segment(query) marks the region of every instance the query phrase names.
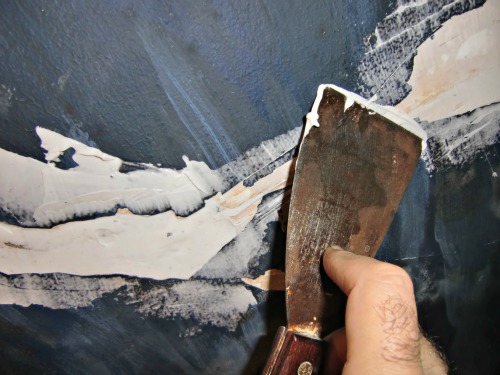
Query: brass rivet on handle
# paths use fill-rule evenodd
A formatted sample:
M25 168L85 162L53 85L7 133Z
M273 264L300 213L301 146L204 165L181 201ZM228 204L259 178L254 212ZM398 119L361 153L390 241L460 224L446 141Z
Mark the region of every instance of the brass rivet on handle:
M313 371L313 367L311 363L307 361L303 361L298 368L297 374L300 375L311 375Z

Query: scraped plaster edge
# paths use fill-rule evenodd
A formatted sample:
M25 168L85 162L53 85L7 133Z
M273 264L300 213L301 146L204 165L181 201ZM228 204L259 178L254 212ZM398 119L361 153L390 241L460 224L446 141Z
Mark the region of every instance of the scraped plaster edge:
M319 106L323 98L324 91L329 88L338 92L346 98L344 107L344 111L346 111L355 103L359 104L362 107L367 109L371 112L379 114L381 116L386 118L422 140L422 150L426 149L427 134L418 123L407 114L396 108L391 106L384 106L376 104L372 99L368 100L363 98L357 94L342 88L334 84L321 84L318 88L315 100L311 110L306 116L306 121L304 133L304 138L308 135L312 127L319 127L320 125L318 121L319 117L318 112Z

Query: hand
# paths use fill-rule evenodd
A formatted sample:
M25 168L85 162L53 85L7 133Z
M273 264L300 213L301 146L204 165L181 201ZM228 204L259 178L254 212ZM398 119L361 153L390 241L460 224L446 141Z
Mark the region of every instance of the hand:
M338 247L334 247L324 251L323 262L326 273L348 297L346 309L345 327L334 332L327 339L331 347L325 362L325 374L396 374L400 375L411 374L447 374L447 367L438 350L421 334L418 323L416 306L412 281L409 276L402 268L367 257L353 254Z

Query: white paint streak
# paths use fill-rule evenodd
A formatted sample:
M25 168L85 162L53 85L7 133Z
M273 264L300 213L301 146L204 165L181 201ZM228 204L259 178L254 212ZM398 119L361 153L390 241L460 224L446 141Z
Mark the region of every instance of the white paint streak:
M500 0L489 0L481 7L452 18L444 24L442 28L437 31L432 39L427 39L418 49L418 53L414 60L414 67L409 83L412 87L412 91L397 107L413 116L428 121L434 121L458 115L500 101Z
M116 277L105 278L99 277L84 277L62 274L43 275L27 274L8 277L0 275L0 304L11 304L23 306L38 305L55 309L71 309L92 306L95 300L107 294L118 290L118 294L126 304L132 305L139 314L146 316L153 316L161 318L181 318L186 319L195 318L200 324L199 329L189 334L193 335L202 331L202 326L209 324L234 330L248 308L257 303L252 293L242 285L226 284L219 284L209 281L198 280L194 281L178 282L172 285L158 285L151 288L141 285L140 281Z
M471 113L429 123L422 123L427 129L429 136L433 141L428 151L424 156L428 170L432 171L436 169L436 165L444 167L451 165L459 165L471 159L479 153L484 147L494 144L500 140L500 103L477 109Z
M410 8L417 7L424 5L429 1L427 0L412 0L414 1L405 2L405 4L399 3L397 9L392 13L395 14L402 13L406 10Z
M259 145L247 151L241 155L235 160L219 168L217 171L226 182L234 179L239 182L245 180L257 174L262 170L271 165L276 167L281 164L275 165L276 162L298 145L302 127L297 127L272 139L264 141ZM283 162L290 160L286 159Z
M194 280L176 284L170 287L159 286L148 290L136 289L127 295L128 303L133 304L138 312L148 316L154 316L162 318L177 317L187 319L194 318L202 325L210 324L219 327L225 327L231 331L235 330L242 316L250 306L257 303L252 293L242 285L219 284L200 280Z
M397 24L404 27L390 34L389 38L382 38L379 30L379 26L376 27L375 34L377 37L377 41L372 50L366 52L369 54L375 50L400 39L406 36L407 37L416 30L420 29L419 31L424 30L426 24L435 24L439 18L449 8L464 1L465 0L456 0L448 4L441 7L437 13L431 13L419 19L417 18L409 20L404 19L406 11L413 11L413 13L426 13L421 11L433 1L429 0L403 1L399 0L397 9L386 18L391 19L397 19Z
M1 84L0 87L0 114L6 116L12 103L11 102L12 96L13 98L13 93L11 89L7 87L3 84Z
M60 274L58 275L18 275L8 278L0 274L0 304L13 304L22 306L39 305L55 309L76 308L90 306L95 299L100 298L105 294L111 292L124 286L130 287L138 283L128 281L121 277L103 278L94 277L92 278L82 278L69 275Z

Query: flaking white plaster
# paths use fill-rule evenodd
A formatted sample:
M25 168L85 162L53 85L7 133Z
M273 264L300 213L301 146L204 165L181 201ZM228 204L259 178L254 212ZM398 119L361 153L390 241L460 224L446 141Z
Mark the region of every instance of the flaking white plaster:
M493 103L500 102L500 0L488 0L483 6L452 18L448 21L418 48L418 53L414 60L414 67L409 82L412 88L411 92L397 107L411 116L430 122L456 116Z

